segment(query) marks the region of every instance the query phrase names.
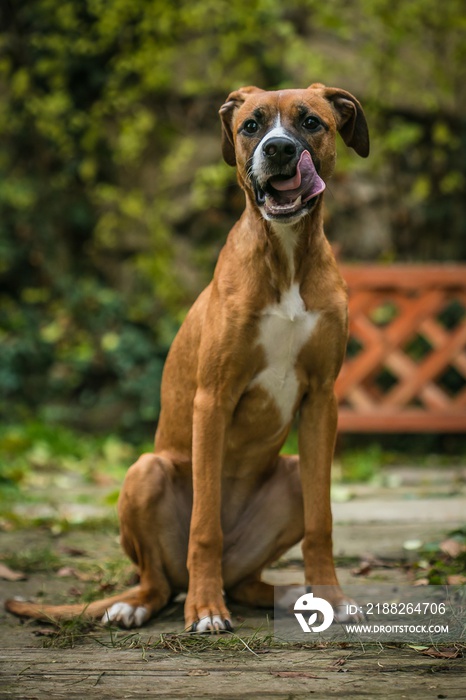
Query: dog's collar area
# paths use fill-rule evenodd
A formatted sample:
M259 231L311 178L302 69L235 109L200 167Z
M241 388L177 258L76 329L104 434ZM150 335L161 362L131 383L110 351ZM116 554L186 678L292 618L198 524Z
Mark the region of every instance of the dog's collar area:
M316 203L318 196L325 190L325 184L318 174L309 151L303 149L293 175L276 174L268 178L265 184L260 184L255 179L253 182L257 205L262 209L267 218L285 220L294 217L312 209Z

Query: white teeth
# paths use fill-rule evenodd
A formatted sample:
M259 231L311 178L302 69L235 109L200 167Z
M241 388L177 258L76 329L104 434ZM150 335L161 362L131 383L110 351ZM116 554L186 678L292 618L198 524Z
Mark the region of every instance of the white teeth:
M266 195L265 205L267 210L271 213L282 214L291 213L300 208L302 204L302 197L300 194L293 202L285 204L280 205L275 203L273 199L268 195Z

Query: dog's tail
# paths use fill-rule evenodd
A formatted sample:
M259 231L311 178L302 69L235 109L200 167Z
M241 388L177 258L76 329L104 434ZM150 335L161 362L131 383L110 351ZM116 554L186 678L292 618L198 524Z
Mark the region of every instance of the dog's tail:
M104 618L106 611L114 605L118 603L137 606L141 591L140 586L136 586L123 593L116 595L97 601L86 604L54 605L48 605L32 603L18 598L9 599L5 603L5 609L17 616L51 622L63 620L68 620L79 617L86 619L92 620Z

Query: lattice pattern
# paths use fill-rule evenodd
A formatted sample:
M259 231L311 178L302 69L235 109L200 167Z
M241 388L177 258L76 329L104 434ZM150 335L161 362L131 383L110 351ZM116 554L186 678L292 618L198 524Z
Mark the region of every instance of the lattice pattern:
M373 266L342 266L341 271L349 286L350 337L347 357L337 382L336 391L340 402L339 430L351 432L420 432L424 431L459 432L466 430L466 266L391 266L386 268Z

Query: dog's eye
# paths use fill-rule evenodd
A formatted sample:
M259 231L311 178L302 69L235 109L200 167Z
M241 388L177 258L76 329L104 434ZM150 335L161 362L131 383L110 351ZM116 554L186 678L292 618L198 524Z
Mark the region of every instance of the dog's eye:
M259 128L259 124L254 120L250 119L245 122L243 127L247 134L253 134L257 132Z
M308 116L304 121L302 126L306 129L310 131L315 131L321 126L321 122L320 121L317 117L313 116Z

